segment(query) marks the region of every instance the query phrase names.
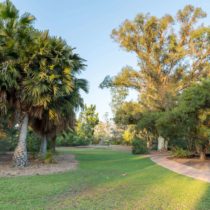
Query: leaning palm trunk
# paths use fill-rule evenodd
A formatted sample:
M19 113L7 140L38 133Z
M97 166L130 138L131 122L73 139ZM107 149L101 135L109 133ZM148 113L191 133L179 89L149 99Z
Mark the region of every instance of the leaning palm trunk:
M40 150L41 157L44 158L46 157L47 149L47 139L46 135L44 135L41 141Z
M28 122L29 118L27 112L24 116L22 121L20 125L20 130L19 135L18 144L15 150L14 154L13 159L15 166L19 167L23 167L27 166L28 160L27 153L26 140L27 134Z

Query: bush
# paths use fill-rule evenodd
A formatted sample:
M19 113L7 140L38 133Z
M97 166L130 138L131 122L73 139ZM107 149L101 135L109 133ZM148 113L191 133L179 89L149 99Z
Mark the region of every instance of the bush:
M27 151L31 153L33 155L34 155L39 152L40 148L40 146L41 142L39 137L31 130L29 130L27 137Z
M72 133L68 133L68 134L66 133L64 133L60 135L56 138L56 145L59 146L72 146L73 139L74 137Z
M14 151L15 147L16 148L18 141L18 130L16 129L12 129L14 128L10 129L10 130L8 129L5 136L3 137L5 138L1 138L0 141L0 150L3 152Z
M172 149L172 153L173 157L180 158L184 158L191 157L192 156L191 152L190 152L187 150L185 150L179 147L173 147Z
M0 153L3 153L9 151L10 147L10 145L8 141L3 139L1 140L0 141Z
M148 149L147 148L146 142L140 139L137 138L133 140L132 143L132 153L135 154L146 154L148 153Z
M14 151L18 143L18 130L16 129L11 129L4 138L0 139L0 152L3 152ZM40 145L40 141L38 137L33 131L29 129L29 130L26 141L27 141L27 151L32 153L33 154L37 153L39 150Z
M83 138L79 136L75 135L72 143L72 146L83 146L91 144L92 140L89 138L87 138L89 137Z
M175 147L181 148L185 150L187 150L188 146L188 141L186 139L182 138L172 138L171 140L170 138L169 144L169 148L173 148L172 149Z
M88 145L93 141L89 138L87 136L86 138L82 138L75 133L76 132L70 131L66 131L68 132L63 132L63 134L59 135L56 140L56 145L59 146L81 146Z
M48 151L45 158L44 157L44 161L42 161L46 164L49 164L56 163L55 158L54 160L53 153L50 151Z

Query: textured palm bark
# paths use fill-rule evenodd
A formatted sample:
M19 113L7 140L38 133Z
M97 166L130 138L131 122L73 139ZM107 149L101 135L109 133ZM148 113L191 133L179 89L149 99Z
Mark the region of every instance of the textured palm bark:
M27 149L26 144L27 130L28 126L28 122L29 118L27 113L25 114L20 126L20 131L19 135L18 144L15 150L13 157L14 165L18 167L23 167L27 166L28 162Z
M44 157L45 159L47 152L47 137L48 136L44 135L41 141L40 152L40 153L43 159Z

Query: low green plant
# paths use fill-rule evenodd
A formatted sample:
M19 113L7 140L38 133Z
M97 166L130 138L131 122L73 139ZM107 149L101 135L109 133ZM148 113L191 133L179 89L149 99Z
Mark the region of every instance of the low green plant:
M40 148L40 143L41 145L40 138L31 130L29 130L27 138L27 151L31 153L30 154L33 156L37 156L35 155L39 152Z
M76 134L76 132L72 131L68 131L64 132L60 135L57 137L56 144L58 146L81 146L88 145L93 141L88 137L81 137Z
M187 150L188 146L188 141L184 138L171 138L169 142L169 148L173 148L176 147L184 149L182 150Z
M56 163L56 162L54 158L53 153L50 151L48 151L43 161L45 164L49 164Z
M0 138L0 152L3 152L14 151L15 147L16 148L18 141L17 142L18 134L18 129L16 128L10 128L12 129L8 129L4 138ZM40 146L40 140L38 136L30 129L29 129L27 137L27 151L30 152L31 155L36 155L34 154L38 153Z
M138 138L135 138L132 142L132 153L135 154L147 154L149 152L146 144L146 141L143 140Z
M109 139L105 139L104 142L105 145L110 145L111 143Z
M180 158L187 158L192 156L191 152L182 148L175 146L177 147L173 147L171 151L173 156L173 157Z
M0 142L0 153L5 153L3 152L9 151L10 145L8 141L4 139L1 139Z

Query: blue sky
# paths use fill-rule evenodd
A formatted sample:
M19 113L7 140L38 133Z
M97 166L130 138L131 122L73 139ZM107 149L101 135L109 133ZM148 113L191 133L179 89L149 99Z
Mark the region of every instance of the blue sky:
M151 13L152 15L161 16L167 13L170 14L175 14L177 10L182 8L187 4L202 7L209 15L205 22L210 26L210 4L208 0L178 0L174 1L170 0L59 0L13 0L13 2L20 11L22 13L27 11L35 15L37 19L35 25L37 28L42 30L49 29L51 35L61 36L63 38L67 41L69 45L76 47L76 52L80 54L80 56L87 60L87 66L86 71L80 76L86 78L89 82L90 89L88 95L84 95L85 103L90 104L96 104L101 119L105 112L112 113L109 105L111 101L109 90L102 90L98 88L99 85L106 75L115 75L120 71L122 67L127 65L136 66L136 60L135 56L126 52L119 48L118 44L113 41L110 37L112 29L117 27L126 19L133 19L137 13Z

